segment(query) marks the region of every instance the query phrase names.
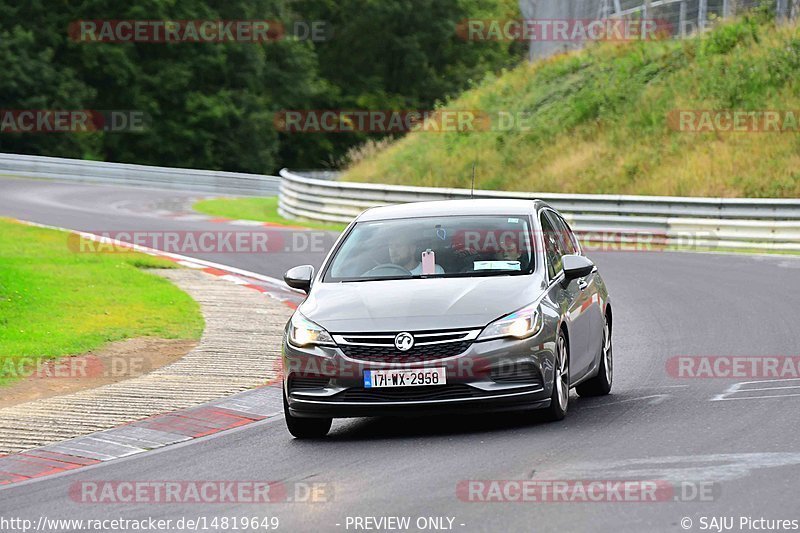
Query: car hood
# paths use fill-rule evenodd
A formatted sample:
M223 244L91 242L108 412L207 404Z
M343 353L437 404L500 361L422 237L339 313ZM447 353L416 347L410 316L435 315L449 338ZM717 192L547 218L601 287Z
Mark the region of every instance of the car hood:
M303 315L333 333L453 329L460 328L481 327L534 301L544 291L541 275L534 275L372 281L349 283L315 283L309 296L299 309Z

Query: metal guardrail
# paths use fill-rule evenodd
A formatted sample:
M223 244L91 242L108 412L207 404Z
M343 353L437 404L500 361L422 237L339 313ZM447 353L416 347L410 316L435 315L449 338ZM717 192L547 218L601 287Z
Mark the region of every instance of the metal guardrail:
M541 199L561 211L576 231L589 239L602 241L604 233L612 232L615 239L623 238L635 242L640 239L656 236L658 241L673 245L703 248L745 248L800 251L800 199L762 199L708 198L534 193L476 190L473 198ZM469 198L473 195L466 189L416 187L320 180L306 177L285 169L280 172L282 178L279 196L279 212L283 217L316 221L347 223L368 207L411 202Z
M280 177L229 172L162 167L130 164L112 163L73 159L13 154L0 154L0 175L10 176L128 186L138 186L196 192L251 196L271 196L278 193Z
M665 32L673 38L684 38L705 30L721 20L740 15L758 7L771 7L778 22L797 19L800 15L800 0L519 0L522 19L545 21L549 20L582 21L616 19L657 21L659 33ZM529 59L533 61L570 50L582 48L592 40L565 40L538 38L529 40Z

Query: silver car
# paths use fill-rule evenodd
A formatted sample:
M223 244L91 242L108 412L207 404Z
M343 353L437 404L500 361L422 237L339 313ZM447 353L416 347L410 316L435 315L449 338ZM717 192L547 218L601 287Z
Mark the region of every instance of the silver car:
M582 252L579 242L560 214L543 202L499 199L426 202L367 209L341 235L317 273L311 265L292 268L283 276L288 285L309 293L287 324L282 347L285 421L291 434L298 438L318 438L328 433L333 418L526 409L541 409L548 420L561 420L567 412L570 387L583 397L609 394L612 383L612 309L608 291L595 265Z

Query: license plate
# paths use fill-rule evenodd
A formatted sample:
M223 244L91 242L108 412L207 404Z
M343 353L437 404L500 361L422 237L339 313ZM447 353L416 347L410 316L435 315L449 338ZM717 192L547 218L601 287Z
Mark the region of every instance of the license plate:
M400 387L419 386L442 385L446 384L446 370L443 366L439 368L413 369L385 370L364 370L364 388L379 388Z

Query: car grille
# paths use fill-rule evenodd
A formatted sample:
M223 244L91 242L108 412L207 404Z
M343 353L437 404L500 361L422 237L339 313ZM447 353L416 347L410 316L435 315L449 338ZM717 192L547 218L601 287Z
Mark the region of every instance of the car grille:
M397 350L394 346L386 347L351 345L343 345L339 347L350 358L369 361L386 362L396 362L423 361L444 358L458 355L466 351L472 343L471 341L463 341L425 346L414 347L410 350L403 352Z
M519 363L511 365L504 365L500 367L492 369L490 376L492 380L498 383L513 384L526 384L535 385L539 387L543 387L543 381L540 371L531 363Z
M327 399L327 401L356 402L405 402L479 398L486 398L511 392L529 391L528 388L509 391L486 392L464 384L450 384L430 387L413 387L378 389L352 388L346 390ZM535 390L534 386L529 390Z
M482 391L463 384L452 384L429 387L417 387L397 389L375 389L353 388L344 391L332 397L332 400L355 402L380 402L441 400L471 398L484 395Z
M456 331L412 332L415 342L414 346L410 350L404 351L398 350L394 344L395 333L375 333L365 334L351 333L332 335L339 347L347 357L363 361L404 363L416 361L427 361L441 359L458 355L466 351L481 330L458 330Z
M318 389L326 387L329 383L329 378L324 376L296 376L294 375L290 377L289 384L289 390Z

